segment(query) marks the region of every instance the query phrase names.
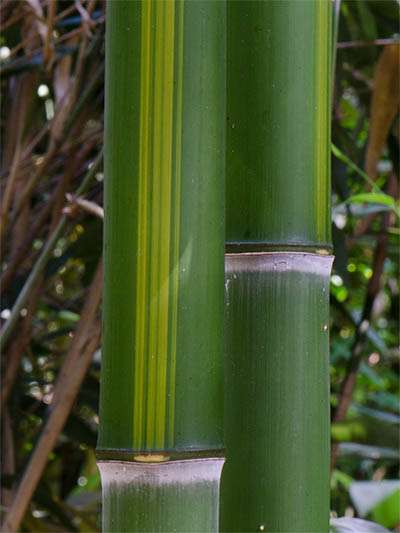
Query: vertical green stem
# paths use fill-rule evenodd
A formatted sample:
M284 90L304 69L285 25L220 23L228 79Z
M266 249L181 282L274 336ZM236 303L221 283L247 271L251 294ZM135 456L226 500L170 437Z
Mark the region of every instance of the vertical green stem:
M330 255L329 105L330 91L330 30L331 6L328 0L251 1L228 2L227 137L227 209L226 306L227 341L225 415L226 464L223 471L221 493L221 527L222 531L317 532L328 531L329 509L329 389L328 344L329 277L332 260Z
M340 18L341 0L334 0L332 7L333 11L332 18L332 58L331 62L332 66L332 98L333 98L335 78L336 69L337 47L338 36L339 30Z
M222 388L223 254L224 231L223 198L225 105L225 2L190 1L162 2L121 0L108 3L107 34L105 136L105 268L102 378L98 454L103 483L103 526L106 531L211 531L217 528L219 475L222 465ZM197 473L190 480L190 468Z

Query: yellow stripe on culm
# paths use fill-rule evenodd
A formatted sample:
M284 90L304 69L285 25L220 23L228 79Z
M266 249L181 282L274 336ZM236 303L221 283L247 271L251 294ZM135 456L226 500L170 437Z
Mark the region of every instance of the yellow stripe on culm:
M137 450L163 449L173 432L176 346L177 329L179 240L180 166L181 150L183 31L179 19L184 3L142 1L141 10L140 131L139 152L138 251L136 281L136 306L133 447ZM179 78L174 85L175 57L179 64ZM175 39L175 17L181 32ZM171 261L175 267L171 270Z
M159 289L159 274L158 270L160 254L160 218L161 196L161 183L164 178L161 173L161 150L162 140L161 135L162 105L163 88L161 84L163 63L162 58L162 51L164 32L164 2L154 2L155 18L155 42L153 72L152 76L154 95L152 106L153 118L153 131L152 146L153 152L152 169L151 218L146 223L150 223L151 230L150 275L149 330L148 336L149 343L147 381L146 440L147 447L154 448L155 444L156 390L157 383L156 379L158 359L157 332Z
M172 447L174 439L175 405L175 384L177 340L178 302L179 272L179 264L180 218L181 169L182 131L182 113L183 91L183 49L184 35L183 31L184 25L184 4L182 0L177 5L176 24L177 22L177 47L176 56L177 64L175 70L177 74L176 85L175 136L175 177L174 202L175 216L174 214L175 225L173 229L174 251L173 259L172 282L174 286L172 292L171 333L171 353L169 383L169 400L168 409L169 413L168 444Z
M169 284L170 267L171 203L172 173L172 149L173 139L172 135L173 117L174 65L174 10L175 2L163 2L164 8L163 56L162 60L163 66L162 124L161 143L161 234L159 243L161 250L161 255L158 267L159 271L158 332L158 354L156 400L156 417L155 444L157 448L164 445L166 428L167 379L168 331L169 297L170 297Z
M139 158L139 188L138 217L139 224L138 231L138 257L136 287L136 317L135 340L136 344L135 365L134 410L134 425L133 446L139 449L143 440L144 408L143 400L144 396L144 363L143 356L145 352L145 338L146 302L148 289L146 285L146 279L148 250L147 241L147 223L148 213L147 206L149 171L149 164L148 160L150 105L149 101L150 97L151 49L151 14L152 2L145 2L142 8L141 33L141 41L140 106L140 135Z
M315 123L315 141L316 151L314 157L316 188L315 200L316 206L315 213L317 213L316 224L318 238L324 238L324 231L326 224L326 220L322 220L318 213L320 213L320 206L326 203L328 196L328 181L325 177L329 167L329 144L328 140L329 130L329 118L330 114L329 101L330 88L329 84L330 76L330 40L326 39L326 35L329 31L330 23L330 8L329 3L324 0L317 0L316 11L317 11L316 22L316 36L314 49L316 52L315 63L315 100L316 104Z

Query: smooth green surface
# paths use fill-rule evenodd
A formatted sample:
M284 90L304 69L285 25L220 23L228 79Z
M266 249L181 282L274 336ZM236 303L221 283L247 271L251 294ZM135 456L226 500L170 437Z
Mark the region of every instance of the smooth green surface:
M330 91L330 24L331 2L327 0L271 0L267 1L228 1L227 55L227 241L263 243L269 244L326 245L330 243L329 171Z
M229 257L227 261L226 288L226 325L227 349L226 372L226 460L221 481L221 531L314 532L320 533L328 530L329 510L329 364L328 360L329 274L331 258L308 254L266 254L264 267L258 264L253 268L252 257L240 259L240 267L229 267ZM286 257L295 255L295 260ZM325 272L321 273L323 263Z
M222 385L223 255L224 228L223 201L225 102L225 7L224 2L141 2L119 1L108 4L107 31L105 137L105 263L104 314L99 449L152 451L217 449L222 447Z
M218 530L218 504L219 483L222 460L209 459L200 461L196 460L144 465L137 463L128 464L112 462L99 464L102 479L103 493L103 531L126 532L159 532L204 533Z

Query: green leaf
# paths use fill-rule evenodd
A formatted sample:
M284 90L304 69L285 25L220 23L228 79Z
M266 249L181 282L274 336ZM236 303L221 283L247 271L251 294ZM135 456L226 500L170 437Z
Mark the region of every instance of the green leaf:
M377 27L375 19L368 6L368 3L363 0L358 0L356 6L357 4L357 9L359 17L362 27L365 38L369 40L373 40L377 38Z
M373 392L368 395L368 399L376 404L376 406L392 412L396 414L400 414L400 407L397 395L387 391L381 391L377 392Z
M368 193L360 193L352 196L347 199L347 203L368 203L379 204L391 207L391 208L395 208L395 202L392 196L382 193L377 193L372 192Z
M360 372L367 378L370 383L370 384L374 385L382 390L385 386L385 380L372 368L367 364L363 362L360 367Z
M372 192L356 194L347 199L346 203L351 203L355 204L360 203L369 203L387 206L393 210L399 218L400 216L400 209L392 197L384 193L380 187L368 175L368 174L361 169L347 156L335 145L332 142L331 147L333 155L348 166L352 170L365 180L371 186Z
M369 183L374 192L381 194L385 194L383 192L375 182L361 169L346 155L335 145L332 142L331 147L333 155L348 166L352 170L365 180L365 181Z
M348 490L350 486L353 481L353 478L347 474L341 471L341 470L336 469L332 471L331 481L331 485L337 485L338 483L342 485L344 488Z
M387 527L394 528L400 521L400 489L397 489L387 497L378 503L371 512L371 517L377 522Z
M400 522L399 509L396 514L396 507L400 509L399 505L400 487L400 480L384 480L382 481L358 481L352 483L349 490L351 498L358 515L362 518L372 516L374 520L388 527L395 526L399 520ZM375 510L378 513L374 514Z

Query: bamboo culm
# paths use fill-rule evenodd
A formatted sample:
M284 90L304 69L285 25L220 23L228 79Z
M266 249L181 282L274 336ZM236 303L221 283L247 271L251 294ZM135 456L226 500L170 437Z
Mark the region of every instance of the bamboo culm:
M158 2L120 0L107 4L105 143L105 263L100 431L97 452L103 487L103 530L108 531L215 531L218 527L218 486L222 466L223 340L220 334L223 328L224 230L223 200L225 104L225 2L196 1Z
M221 482L221 531L327 532L329 527L329 379L328 346L329 278L332 261L330 254L329 108L330 88L330 2L323 0L228 1L227 32L227 88L226 289L225 431L226 459Z

